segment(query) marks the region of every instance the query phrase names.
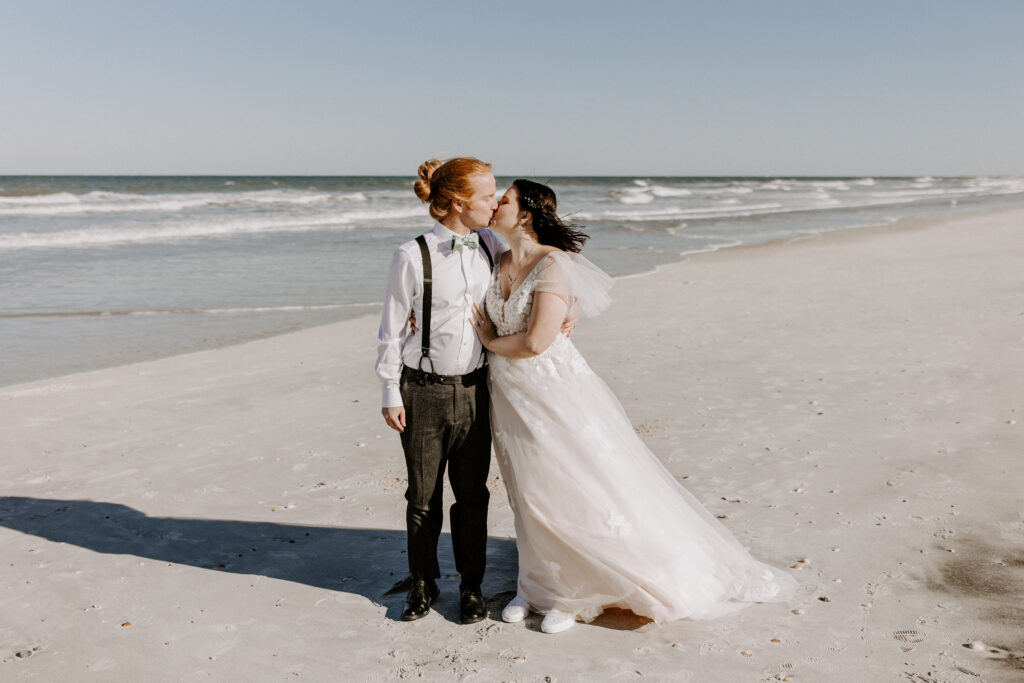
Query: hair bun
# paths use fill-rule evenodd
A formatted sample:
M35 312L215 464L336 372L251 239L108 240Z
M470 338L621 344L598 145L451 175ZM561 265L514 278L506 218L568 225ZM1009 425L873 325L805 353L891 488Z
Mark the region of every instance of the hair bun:
M449 214L453 201L459 200L465 203L473 199L474 189L471 181L474 176L491 172L491 166L473 157L456 157L442 162L433 158L428 160L419 166L418 171L419 180L415 181L413 189L418 198L429 205L430 216L436 221L443 222Z
M442 165L440 161L436 159L430 159L419 166L418 171L419 180L414 183L414 192L421 201L425 202L429 202L431 198L431 178L436 170Z

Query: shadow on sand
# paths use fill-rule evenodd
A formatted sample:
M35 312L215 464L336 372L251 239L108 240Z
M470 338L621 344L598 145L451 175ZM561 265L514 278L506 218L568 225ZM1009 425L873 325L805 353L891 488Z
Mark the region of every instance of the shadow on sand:
M121 504L83 500L44 499L24 497L0 497L0 526L56 542L76 545L100 553L129 555L223 572L264 576L325 589L358 594L387 607L387 618L399 618L407 576L405 530L309 526L264 522L163 517L153 517ZM513 540L488 538L488 575L483 589L499 601L491 611L493 617L514 593L516 570L516 552ZM453 564L450 534L444 533L438 547L444 582L452 578L450 595L457 585Z

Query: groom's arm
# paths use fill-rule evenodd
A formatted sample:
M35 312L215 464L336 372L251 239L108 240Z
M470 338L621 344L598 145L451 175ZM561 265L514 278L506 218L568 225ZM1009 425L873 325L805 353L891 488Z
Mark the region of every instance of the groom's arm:
M409 333L408 324L417 280L410 257L404 250L400 249L395 252L389 271L387 287L378 335L378 357L375 370L382 384L382 413L388 425L400 432L405 429L405 412L399 385L402 366L402 344Z

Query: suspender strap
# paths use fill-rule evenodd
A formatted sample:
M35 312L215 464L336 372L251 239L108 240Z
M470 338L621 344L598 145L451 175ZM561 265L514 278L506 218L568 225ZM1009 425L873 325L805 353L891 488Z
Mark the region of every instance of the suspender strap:
M422 371L423 361L427 360L430 366L430 373L433 373L433 362L430 356L430 331L432 300L432 269L429 251L424 234L415 238L420 250L423 269L423 306L421 325L421 357L418 369ZM479 245L483 250L493 271L493 256L485 241L481 239Z
M479 245L483 250L488 260L490 268L493 272L494 264L492 255L490 250L487 245L485 240L481 237L479 240ZM481 345L481 354L484 358L484 363L486 366L486 354L485 350Z
M479 245L483 250L488 260L491 270L493 270L494 264L493 257L484 239L480 238L479 241Z
M421 328L421 349L420 370L422 370L423 360L427 359L430 365L430 372L433 373L433 363L430 357L430 332L432 300L432 270L429 250L424 236L420 235L416 239L421 253L423 272L423 298Z

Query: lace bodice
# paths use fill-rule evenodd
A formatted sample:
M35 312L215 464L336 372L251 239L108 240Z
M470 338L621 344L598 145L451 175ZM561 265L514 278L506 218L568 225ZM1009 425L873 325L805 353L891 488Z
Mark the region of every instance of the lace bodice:
M495 326L498 336L506 336L526 331L531 313L537 276L542 269L540 262L511 293L507 302L502 298L500 275L501 269L500 260L495 266L485 296L486 310Z
M610 305L611 300L608 291L612 284L611 278L597 267L579 254L554 250L542 258L511 293L507 302L501 296L501 260L495 265L485 296L486 309L495 326L498 336L505 336L527 331L536 291L555 293L569 304L570 310L578 313L581 318L598 314Z

